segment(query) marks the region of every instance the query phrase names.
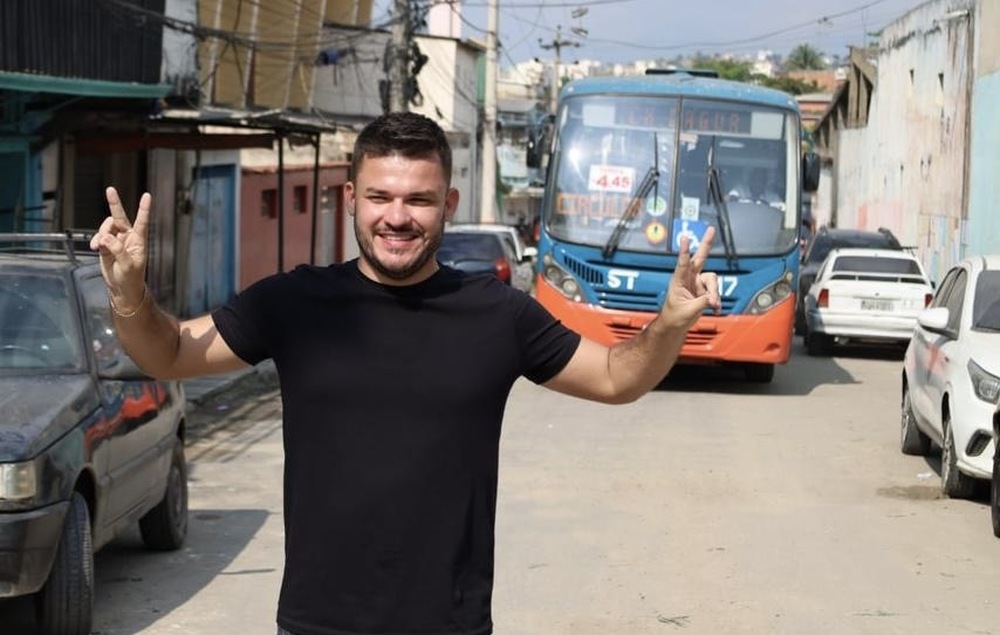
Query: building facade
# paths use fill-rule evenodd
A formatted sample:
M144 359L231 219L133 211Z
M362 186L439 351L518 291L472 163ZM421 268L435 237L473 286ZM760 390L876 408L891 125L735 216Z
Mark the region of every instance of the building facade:
M822 187L816 208L819 219L838 226L871 229L884 226L894 231L903 243L914 247L932 277L939 280L950 265L967 256L1000 251L1000 228L996 218L996 177L1000 162L996 105L1000 89L1000 45L990 38L1000 22L1000 5L988 0L933 0L915 8L882 29L877 49L853 52L848 79L818 126L817 137L827 165L823 176L831 181Z

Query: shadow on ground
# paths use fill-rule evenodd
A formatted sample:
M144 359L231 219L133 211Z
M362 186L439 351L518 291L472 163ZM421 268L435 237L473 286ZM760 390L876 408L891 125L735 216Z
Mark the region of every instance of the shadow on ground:
M830 356L811 357L807 355L800 339L796 337L791 357L787 363L776 367L773 380L769 383L755 383L748 381L742 369L738 365L718 366L696 365L677 365L656 389L660 391L709 392L730 394L778 396L803 396L809 394L821 385L847 385L859 383L857 379L839 363L838 359L869 359L902 365L903 350L897 347L859 346L836 346Z
M204 510L191 510L189 532L185 547L176 552L154 552L145 549L137 529L123 534L95 555L94 635L126 635L140 632L194 596L217 576L236 573L227 570L234 559L244 549L266 520L268 512L264 510ZM19 598L0 603L0 630L5 635L28 635L36 632L32 598Z

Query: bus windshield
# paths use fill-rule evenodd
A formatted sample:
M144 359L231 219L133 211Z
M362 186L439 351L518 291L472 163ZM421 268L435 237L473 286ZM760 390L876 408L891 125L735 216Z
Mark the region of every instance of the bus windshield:
M634 252L676 253L681 235L687 235L694 246L710 225L717 228L712 254L729 257L784 254L796 246L799 202L798 172L799 150L798 121L794 113L748 103L671 97L610 95L585 95L567 98L559 116L553 166L553 185L544 223L548 232L555 238L573 243ZM639 202L632 200L652 170L658 177ZM624 231L611 238L619 224L624 224Z

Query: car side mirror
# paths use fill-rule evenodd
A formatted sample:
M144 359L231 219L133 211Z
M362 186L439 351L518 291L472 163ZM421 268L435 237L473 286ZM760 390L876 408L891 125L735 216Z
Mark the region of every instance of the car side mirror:
M924 329L933 333L942 334L947 334L947 329L949 318L949 310L945 307L934 307L923 311L918 315L917 322Z
M536 259L538 254L537 248L533 246L526 246L523 251L525 261L530 261Z

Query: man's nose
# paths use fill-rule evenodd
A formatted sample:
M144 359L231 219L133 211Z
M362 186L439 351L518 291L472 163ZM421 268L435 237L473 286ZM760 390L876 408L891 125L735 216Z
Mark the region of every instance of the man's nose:
M395 226L408 224L410 217L408 209L403 200L399 198L395 198L390 202L385 211L384 217L385 223Z

